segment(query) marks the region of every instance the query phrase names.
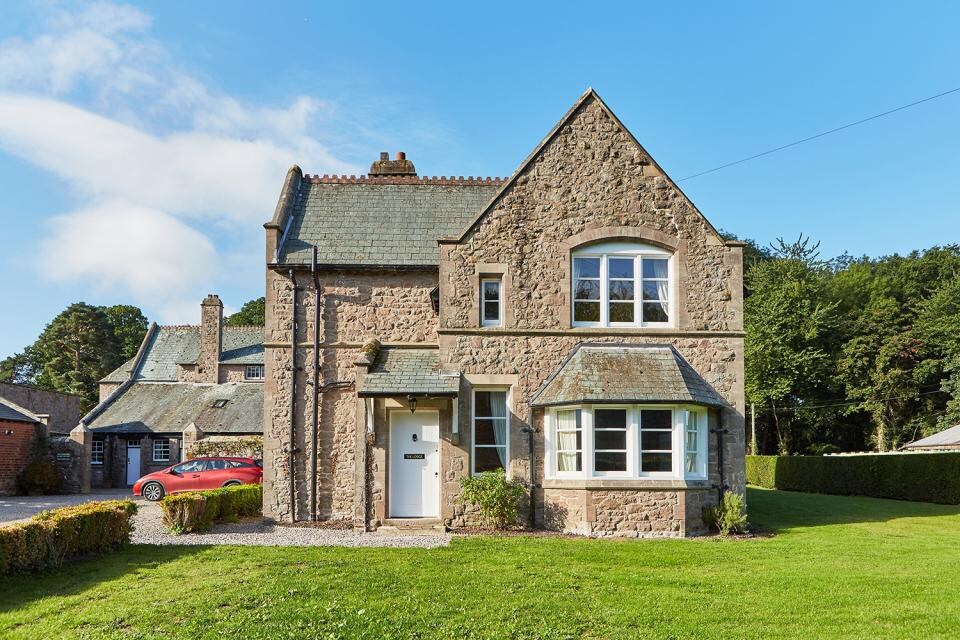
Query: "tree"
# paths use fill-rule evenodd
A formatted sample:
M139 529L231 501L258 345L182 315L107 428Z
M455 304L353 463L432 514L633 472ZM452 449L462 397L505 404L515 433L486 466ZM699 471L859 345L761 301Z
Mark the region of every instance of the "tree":
M146 334L148 326L148 321L139 308L134 306L121 304L107 307L101 307L110 324L112 332L117 342L117 360L116 367L135 356Z
M261 297L244 303L239 311L227 317L225 321L225 326L239 326L244 325L263 326L265 323L265 298Z

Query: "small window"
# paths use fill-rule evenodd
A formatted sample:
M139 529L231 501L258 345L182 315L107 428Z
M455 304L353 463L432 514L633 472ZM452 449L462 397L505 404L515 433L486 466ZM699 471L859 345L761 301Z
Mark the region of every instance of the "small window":
M506 470L508 457L508 421L506 397L506 391L488 391L478 390L474 392L473 447L473 474L500 469Z
M557 456L557 471L561 473L568 472L578 472L582 470L582 413L580 409L574 410L559 410L556 414Z
M498 278L486 278L481 280L481 302L482 326L502 326L502 293L501 280Z
M140 446L140 441L141 440L138 439L134 440L128 440L127 443L127 447L130 448L139 448Z
M245 376L244 376L246 380L264 380L264 365L250 365L245 368Z
M702 451L703 445L701 441L702 426L705 422L696 411L685 411L685 443L684 447L685 455L685 463L684 468L685 474L692 476L706 476L705 460Z
M668 409L642 409L640 413L640 472L644 474L651 473L672 473L673 446L673 438L672 411Z
M598 472L607 472L622 473L627 471L627 409L595 409L594 414L594 469Z
M212 404L213 408L222 408L226 406L229 400L225 399L218 399Z
M104 461L105 444L104 440L92 440L91 459L91 464L98 465L102 465Z
M161 462L165 463L170 461L170 444L169 440L164 439L162 440L153 440L153 462Z

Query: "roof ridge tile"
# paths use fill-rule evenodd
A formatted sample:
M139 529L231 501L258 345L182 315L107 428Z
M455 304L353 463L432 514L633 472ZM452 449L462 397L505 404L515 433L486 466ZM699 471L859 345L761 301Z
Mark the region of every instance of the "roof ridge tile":
M507 181L507 177L487 177L441 176L405 176L399 175L391 176L349 175L325 174L321 176L316 174L311 175L307 174L303 178L313 184L359 184L382 185L437 185L460 186L480 186L501 185Z

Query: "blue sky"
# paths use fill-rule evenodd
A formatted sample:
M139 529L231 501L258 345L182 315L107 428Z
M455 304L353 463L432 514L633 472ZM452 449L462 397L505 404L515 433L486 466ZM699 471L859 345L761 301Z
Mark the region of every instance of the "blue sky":
M51 317L75 300L98 304L133 303L158 322L197 322L202 295L216 291L231 309L263 293L263 222L271 216L286 167L295 162L311 173L364 172L380 150L405 150L422 175L509 175L587 86L593 86L664 168L676 179L960 85L959 5L955 3L594 3L432 3L153 2L138 3L4 2L0 12L0 215L4 240L0 260L0 301L15 312L0 315L0 358L31 343ZM780 153L680 184L716 226L765 242L805 233L822 242L823 254L884 255L958 241L960 93Z

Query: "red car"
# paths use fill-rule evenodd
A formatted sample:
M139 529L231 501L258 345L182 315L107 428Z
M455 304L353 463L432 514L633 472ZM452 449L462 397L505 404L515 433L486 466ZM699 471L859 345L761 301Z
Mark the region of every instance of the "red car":
M262 480L262 469L260 461L252 458L234 457L211 457L192 459L141 477L133 486L133 496L141 496L150 501L158 501L168 494L187 491L214 489L226 486L245 484L260 484Z

